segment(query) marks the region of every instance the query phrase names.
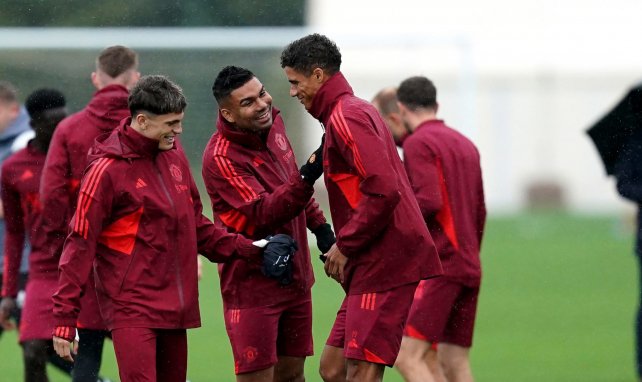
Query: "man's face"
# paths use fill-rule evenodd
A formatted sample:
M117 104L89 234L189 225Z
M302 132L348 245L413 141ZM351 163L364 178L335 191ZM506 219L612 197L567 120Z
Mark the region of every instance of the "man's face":
M182 133L182 121L184 117L184 112L179 113L171 113L159 115L154 115L150 113L143 113L144 119L140 125L142 126L140 132L144 137L159 141L159 149L164 151L172 149L175 141L176 136Z
M322 70L317 68L308 76L290 67L286 66L284 69L285 74L290 84L290 96L295 97L302 103L306 110L310 110L314 96L315 96L322 84L319 80L319 74L314 71L318 70Z
M7 102L0 100L0 132L4 131L17 117L19 114L20 108L17 102Z
M231 123L237 128L241 130L247 130L256 132L268 129L272 126L273 122L272 113L272 97L265 89L262 83L255 77L242 86L232 91L228 97L221 103L221 112L226 120Z

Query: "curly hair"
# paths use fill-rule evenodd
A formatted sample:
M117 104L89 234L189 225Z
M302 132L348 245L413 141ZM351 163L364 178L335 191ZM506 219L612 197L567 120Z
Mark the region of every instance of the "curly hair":
M280 59L282 68L289 67L307 76L311 75L313 70L318 67L330 75L334 74L340 70L341 60L341 54L336 44L325 36L315 33L291 42L283 51Z

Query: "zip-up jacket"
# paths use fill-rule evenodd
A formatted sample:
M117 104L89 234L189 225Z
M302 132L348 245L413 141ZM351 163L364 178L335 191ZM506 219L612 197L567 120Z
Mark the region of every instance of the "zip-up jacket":
M200 326L197 283L197 251L213 261L226 261L234 257L245 257L250 261L260 261L261 249L253 246L251 240L218 229L202 215L202 205L186 158L181 148L164 151L158 150L158 141L146 138L132 129L128 118L103 141L96 144L90 155L91 162L82 180L76 210L70 224L70 233L65 243L59 267L60 274L59 287L54 296L54 313L58 326L74 326L80 305L79 299L85 282L93 266L101 311L110 329L125 327L172 328L191 328Z
M41 207L38 193L42 168L47 155L30 145L10 156L2 165L1 178L2 201L4 208L6 228L6 233L4 247L4 264L2 296L16 297L18 290L18 280L23 254L25 239L29 240L31 244L31 252L29 256L29 279L57 279L57 259L51 257L43 250L45 243L45 237L41 233Z
M440 119L423 122L406 140L403 145L405 154L404 165L424 219L435 242L444 272L444 276L470 286L479 286L481 277L480 249L484 228L486 214L479 152L473 143L460 133L447 126Z
M88 163L87 154L98 136L109 133L119 125L120 121L130 115L127 102L129 91L122 85L109 85L96 92L86 107L80 111L69 116L60 122L53 135L43 172L40 193L43 209L43 233L47 239L47 250L51 256L58 260L62 251L62 246L68 234L69 221L75 210L80 182ZM100 315L95 290L95 285L92 274L82 301L82 307L77 326L89 329L104 329L105 326Z
M314 281L307 239L306 227L312 230L327 222L313 197L314 188L302 179L297 167L292 148L286 134L285 126L279 111L272 107L273 125L267 132L260 134L238 131L219 114L216 133L212 136L205 150L202 169L204 181L211 200L216 224L220 224L232 232L240 233L252 239L261 239L269 234L282 233L292 236L298 244L298 249L293 258L293 282L285 287L261 274L260 265L238 260L234 260L220 265L222 295L226 304L240 308L273 304L306 292L310 289Z
M381 116L370 103L355 96L350 86L342 74L338 72L322 85L312 101L310 113L325 125L326 133L324 148L324 178L328 193L333 224L337 235L337 245L342 254L349 258L345 267L345 280L344 287L349 294L360 294L387 290L441 274L442 268L432 239L423 220L392 138Z

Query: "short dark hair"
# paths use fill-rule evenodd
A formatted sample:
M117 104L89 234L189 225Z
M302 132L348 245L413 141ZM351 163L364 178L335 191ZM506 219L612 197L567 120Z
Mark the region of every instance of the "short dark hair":
M336 44L325 36L315 33L294 41L289 44L283 51L281 55L281 68L289 67L307 76L311 75L312 71L317 67L321 69L328 74L332 75L340 70L341 62L341 54Z
M416 110L420 108L435 108L437 105L437 91L432 81L423 76L413 76L402 81L397 90L397 97L400 103L412 110Z
M138 54L133 50L124 46L117 45L106 48L101 52L96 61L96 67L103 72L114 79L128 70L138 68Z
M233 66L225 66L218 74L213 84L212 89L213 94L216 100L219 104L235 90L242 86L256 76L249 70L241 67Z
M139 112L144 111L158 115L183 112L187 105L185 97L181 88L166 77L162 75L149 75L141 78L131 90L128 100L128 107L133 117Z
M48 88L44 88L33 91L27 98L25 102L25 108L32 119L36 118L45 111L51 109L62 108L66 106L66 101L64 96L59 90Z
M18 101L18 94L17 90L14 85L7 81L0 81L0 101L7 103L14 103Z

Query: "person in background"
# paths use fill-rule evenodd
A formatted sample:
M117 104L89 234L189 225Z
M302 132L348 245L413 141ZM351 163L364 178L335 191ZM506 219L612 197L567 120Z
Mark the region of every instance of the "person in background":
M85 108L63 120L55 131L44 167L40 196L43 208L43 231L47 239L47 249L52 257L59 259L64 241L68 233L69 222L75 208L78 195L80 180L88 163L87 158L88 151L98 136L107 134L117 127L120 121L130 115L127 104L128 90L140 79L138 54L131 49L123 46L112 46L102 50L96 59L95 71L91 73L91 80L96 90L92 98ZM101 364L104 339L109 335L98 308L94 282L90 281L83 296L81 313L78 318L80 345L75 362L73 377L74 382L93 381L97 379Z
M292 274L283 282L263 277L259 265L236 260L221 265L221 287L225 310L225 321L234 356L237 381L304 381L304 358L313 354L311 289L314 279L307 239L306 226L314 233L321 253L326 253L335 242L334 233L312 196L314 191L313 184L322 174L321 153L311 159L312 163L304 165L299 172L280 111L272 106L272 98L258 78L250 70L229 65L220 71L213 84L213 93L219 107L216 133L212 136L203 156L203 177L210 197L216 222L231 232L237 232L253 239L263 238L269 232L285 233L293 237L299 245L292 262ZM245 349L255 349L250 356Z
M444 380L462 382L472 382L473 378L469 360L469 353L472 342L481 277L480 250L486 217L486 213L479 151L470 140L437 118L438 105L436 88L430 80L422 76L406 78L398 87L397 94L399 108L402 121L411 133L404 142L404 165L425 222L435 242L444 272L443 277L422 281L418 286L406 325L399 355L395 364L407 381L421 381ZM431 350L431 345L438 343L437 353L444 375L439 369L431 371L425 359Z
M415 290L420 280L440 275L442 270L434 244L422 218L393 141L381 116L370 103L355 96L352 89L340 70L341 55L335 43L323 35L313 34L291 42L281 53L281 65L290 84L290 96L296 97L310 114L321 122L326 129L322 150L324 177L337 241L326 255L325 273L340 283L346 294L321 357L320 373L324 381L381 381L386 366L392 366L397 356L407 315L410 308Z
M388 87L379 91L374 97L371 102L383 118L388 128L392 135L394 141L397 146L397 150L403 161L403 151L402 146L409 133L402 121L397 103L396 88L392 87Z
M19 341L23 351L25 381L47 381L46 362L50 360L65 373L70 374L73 365L63 360L54 353L51 335L54 326L52 314L53 304L51 297L57 284L57 259L49 256L44 250L45 238L41 230L41 206L38 195L42 170L47 152L54 130L58 124L67 114L65 96L57 90L44 88L37 90L28 96L25 105L30 117L30 124L35 132L35 137L29 141L28 146L9 157L2 165L1 179L2 201L5 208L6 236L2 295L3 299L0 305L0 324L6 326L16 305L24 243L27 238L31 244L31 251L29 255L29 273L25 300L20 323Z

